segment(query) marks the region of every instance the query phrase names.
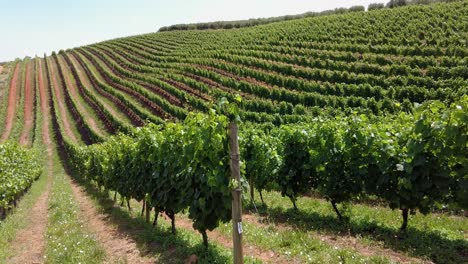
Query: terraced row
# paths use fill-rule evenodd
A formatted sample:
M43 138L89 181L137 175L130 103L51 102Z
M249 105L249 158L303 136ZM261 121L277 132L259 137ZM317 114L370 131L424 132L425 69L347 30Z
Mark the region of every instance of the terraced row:
M141 126L148 122L158 123L184 119L190 111L208 111L219 98L225 97L232 101L237 93L243 97L241 117L246 120L279 124L309 120L318 115L333 115L355 111L377 115L411 110L414 103L437 99L450 103L468 92L467 49L463 42L465 21L456 20L468 9L466 0L455 3L405 7L397 10L379 10L368 12L308 18L248 28L228 30L164 32L117 39L61 52L45 59L61 124L74 141L90 144L103 141L106 137L119 131L130 132L133 126ZM32 105L26 97L24 116ZM30 131L31 117L27 117L24 126ZM25 83L32 82L28 65ZM16 73L17 79L24 80Z

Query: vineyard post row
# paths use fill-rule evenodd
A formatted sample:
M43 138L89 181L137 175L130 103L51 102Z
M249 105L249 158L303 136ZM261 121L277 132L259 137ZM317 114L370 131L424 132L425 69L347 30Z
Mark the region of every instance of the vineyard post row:
M245 174L250 176L249 185L255 187L261 194L261 190L276 190L290 198L294 206L298 197L314 189L333 204L339 219L341 215L336 208L336 204L352 201L361 197L375 196L384 201L393 209L401 209L404 220L401 229L406 230L408 212L418 210L425 214L442 203L464 209L468 204L466 192L468 160L466 154L468 96L464 96L460 101L448 107L440 102L432 102L415 109L416 113L385 117L371 118L358 114L327 119L319 118L315 122L281 126L244 124L239 138L245 167ZM155 225L159 214L165 212L172 220L172 232L175 233L175 215L186 209L195 229L201 233L204 245L208 246L207 230L211 230L233 219L233 189L239 186L240 181L232 179L228 154L231 149L231 157L238 157L234 148L229 146L227 129L235 114L229 113L231 107L229 103L220 112L214 109L207 114L191 113L182 123L151 124L135 130L132 135L117 135L105 142L88 146L79 146L63 138L70 165L78 173L101 188L118 193L127 200L145 201L147 208L155 208ZM241 233L241 219L234 216L233 231ZM227 102L224 98L218 105L222 107Z
M230 167L232 180L234 183L232 190L232 198L233 196L232 204L233 244L233 250L234 264L243 264L242 236L242 202L241 198L242 194L241 178L240 167L240 157L238 137L238 129L237 125L235 121L231 121L229 125L230 149Z

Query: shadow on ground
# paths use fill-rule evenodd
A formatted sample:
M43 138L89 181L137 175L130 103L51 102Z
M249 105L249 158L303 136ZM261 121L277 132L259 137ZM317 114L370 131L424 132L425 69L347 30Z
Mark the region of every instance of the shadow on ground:
M112 224L116 225L120 233L133 239L136 243L142 255L152 256L156 256L159 263L183 263L193 254L198 257L198 263L229 263L231 260L225 254L221 254L220 250L216 246L210 245L207 251L202 244L201 241L195 245L191 244L180 233L172 234L170 228L162 227L155 228L151 223L146 223L142 217L138 217L132 216L126 208L119 207L109 196L106 191L101 191L89 182L79 178L74 178L74 181L81 185L86 191L88 195L97 200L103 209L102 213L106 215L106 219Z
M437 263L467 263L468 255L468 241L464 240L450 240L446 238L437 231L422 231L414 228L408 227L406 232L402 232L398 229L389 228L373 221L355 221L347 219L341 222L334 216L326 216L313 212L275 207L269 208L265 206L257 206L257 208L247 207L246 211L252 213L256 211L262 216L268 218L268 222L278 224L283 224L288 225L298 230L305 231L314 230L339 235L344 235L361 236L371 240L382 242L385 247L390 248L396 251L404 252L411 256L428 258Z

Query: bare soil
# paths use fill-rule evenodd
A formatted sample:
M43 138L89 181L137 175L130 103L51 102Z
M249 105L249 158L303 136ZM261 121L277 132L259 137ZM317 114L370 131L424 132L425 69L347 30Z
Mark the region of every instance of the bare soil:
M97 125L96 121L89 112L85 109L83 105L81 105L79 100L76 99L79 97L78 90L75 84L70 78L69 74L69 70L65 63L62 60L62 58L59 59L61 65L63 66L62 69L63 69L66 86L69 92L71 97L74 99L77 104L77 107L80 112L83 113L84 117L89 124L91 128L95 131L99 132L100 130Z
M60 90L59 85L57 78L58 75L55 68L56 66L55 64L52 60L50 64L50 69L51 81L56 99L54 100L57 102L60 114L61 120L63 124L63 128L65 133L72 141L76 142L77 140L76 136L75 135L72 130L67 114L67 108L65 104L65 100Z
M49 115L48 96L44 81L43 73L42 60L39 60L38 71L38 83L39 87L40 105L41 112L43 113L42 128L42 137L44 145L48 145L52 142L51 141L49 133L49 120L50 116Z
M8 104L5 122L4 128L5 128L3 133L0 139L0 142L7 140L10 134L12 129L15 116L17 100L17 94L18 90L19 80L20 65L18 64L17 64L14 71L10 86L10 89L8 97Z
M48 174L47 172L48 181L46 189L42 195L40 196L28 215L28 227L19 231L16 236L15 240L11 242L11 248L15 249L14 257L8 260L7 263L16 263L20 264L27 263L42 263L44 260L45 236L48 217L48 202L51 186L51 179L53 171L52 152L52 148L49 146L47 150L48 160Z
M138 249L137 244L132 238L124 235L119 231L117 226L113 225L105 214L99 213L82 188L72 181L71 186L77 201L79 201L79 205L81 213L88 225L89 230L96 235L97 239L103 247L108 257L108 263L156 263L158 259L148 256L146 256Z
M74 56L70 56L70 59L75 67L77 71L79 77L85 87L85 89L87 89L91 90L92 86L91 82L79 63L76 60ZM123 114L118 111L116 111L114 107L110 105L103 101L101 101L101 102L106 110L110 112L110 114L117 118L122 119L122 118L126 119L126 115Z
M25 93L24 116L24 124L22 133L20 137L20 145L27 145L30 141L30 137L32 126L33 128L34 116L33 110L34 104L34 92L32 82L31 70L31 66L32 62L30 61L27 66L26 70L25 87Z
M38 73L41 105L41 111L43 116L42 129L42 136L44 144L47 146L47 182L46 189L42 195L40 196L28 215L28 227L19 231L11 246L15 251L14 257L8 260L7 263L40 263L44 262L45 235L46 231L48 216L48 202L51 186L51 182L53 171L53 161L52 156L53 148L51 144L48 121L50 117L49 111L47 105L47 98L43 81L43 74L41 61L40 60Z

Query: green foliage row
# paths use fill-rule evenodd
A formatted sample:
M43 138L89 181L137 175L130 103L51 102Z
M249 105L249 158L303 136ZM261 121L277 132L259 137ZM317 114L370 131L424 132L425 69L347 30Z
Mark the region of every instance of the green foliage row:
M102 104L90 91L91 87L85 87L85 85L78 74L77 68L78 66L73 64L71 60L71 55L66 53L62 53L63 57L73 76L77 84L77 88L85 102L92 108L95 110L97 115L102 122L106 130L111 133L115 133L117 129L115 128L119 127L120 123L116 118L109 114L109 112L104 108Z
M97 72L89 71L90 75L89 75L97 85L98 90L99 89L109 96L113 102L119 106L119 110L123 112L127 115L134 125L139 126L143 125L146 119L150 120L156 123L160 123L161 119L155 116L150 114L148 110L141 107L133 100L130 100L128 94L123 91L113 86L107 83L111 81L110 77L105 75L106 70L102 64L94 58L89 56L89 54L85 53L80 49L78 49L77 52L88 60L91 61ZM85 63L84 66L89 67Z
M129 118L133 125L141 125L143 122L139 116L128 106L129 102L120 100L124 97L112 90L109 90L113 88L104 83L99 77L98 73L94 72L89 64L84 60L82 56L75 51L71 52L71 54L81 65L85 71L89 79L98 93L102 96L106 97L119 107L118 111L121 111ZM115 117L112 117L112 119L116 120L117 127L119 128L119 131L127 133L131 131L133 128L126 124L124 124ZM109 116L113 114L108 113ZM101 108L104 109L103 105Z
M194 110L206 112L208 108L205 100L227 97L229 93L241 93L245 100L242 117L258 122L286 120L295 121L304 120L295 110L296 105L303 109L303 115L314 114L317 108L327 108L346 112L352 109L377 114L411 111L414 102L421 103L428 100L440 100L450 104L466 93L468 88L466 60L467 50L461 37L464 33L464 22L457 22L468 6L466 1L457 1L456 3L415 6L394 10L388 9L360 14L308 18L230 31L191 31L165 32L118 39L92 45L83 49L103 63L107 64L113 81L129 87L138 93L150 99L174 119L182 120L187 114L179 109L190 111ZM158 92L146 90L148 85L165 91L165 95L159 97ZM175 96L183 105L175 105L167 99Z
M226 66L232 65L237 67L237 73L242 76L246 75L266 82L292 89L298 89L294 82L303 82L326 94L330 93L345 96L348 95L335 92L344 89L353 91L353 95L368 97L372 96L378 99L382 97L388 89L383 87L392 87L399 90L407 88L419 87L423 88L420 96L415 98L429 98L434 90L457 86L460 79L468 79L468 70L461 66L449 68L437 67L431 67L427 69L427 73L433 76L420 76L421 69L413 69L407 65L392 64L384 69L378 66L374 66L364 63L339 63L328 60L317 60L311 61L303 57L296 57L273 54L274 58L257 58L256 52L245 54L243 50L236 55L225 54L225 52L212 54L211 58L218 59ZM354 88L364 85L369 86L373 93ZM266 76L275 74L280 76L276 80ZM444 76L449 78L439 78Z
M119 192L122 196L139 200L146 199L149 204L159 212L165 212L171 216L187 208L194 227L206 236L206 230L211 230L217 227L220 221L227 222L230 218L231 197L229 184L230 178L228 151L226 128L228 123L227 117L218 115L213 111L207 115L201 114L190 114L183 123L168 123L164 125L150 125L136 130L132 136L122 135L113 137L107 142L86 147L80 147L69 142L65 141L65 145L69 158L69 162L74 169L89 180L95 181L98 185L107 189Z
M75 120L77 127L81 134L86 144L90 144L100 142L101 142L105 139L93 129L90 125L82 112L78 108L78 102L76 102L76 99L72 98L66 84L65 80L65 76L64 69L65 65L61 63L57 54L53 52L52 57L56 66L58 74L60 78L63 94L69 110Z
M468 150L468 95L448 108L442 103L435 101L418 107L413 114L403 114L385 117L369 117L357 114L332 118L317 118L311 122L280 126L251 124L240 125L240 146L245 175L251 187L260 191L276 189L295 202L300 195L316 191L332 202L337 214L342 217L335 204L371 196L375 196L387 202L392 209L401 209L407 218L408 211L418 210L425 213L438 206L446 205L467 208L468 160L466 154ZM145 200L159 212L165 212L172 217L186 208L195 228L203 234L230 219L231 202L227 129L228 118L211 110L208 114L192 113L181 123L169 123L162 125L151 125L138 129L131 135L118 135L104 143L81 147L69 142L65 144L71 165L75 170L100 186L118 192L129 199ZM401 228L406 228L406 220Z
M10 143L3 144L0 144L0 209L8 209L13 201L17 200L31 185L41 174L41 163L38 154L32 149L30 150L23 148L16 144Z
M250 179L250 184L260 190L276 188L285 196L289 197L294 204L298 196L316 191L331 201L335 208L336 203L346 202L372 195L378 197L387 202L392 209L402 209L405 213L419 209L423 214L438 206L451 205L467 209L468 204L468 195L466 187L468 183L468 111L468 95L448 108L437 101L418 107L413 115L403 114L391 117L369 117L355 114L345 117L338 116L332 119L318 119L306 124L286 125L276 128L249 130L243 135L246 147L243 149L247 164L246 174Z
M445 67L431 66L424 71L418 68L414 69L408 65L402 64L394 64L382 66L361 62L346 63L322 58L315 60L310 60L304 56L290 55L283 55L277 52L265 52L260 50L232 49L217 48L209 46L214 50L204 51L204 59L186 56L177 59L177 55L166 58L173 62L177 61L187 63L208 65L220 69L226 70L235 75L252 78L274 86L284 87L288 89L309 92L318 92L325 95L372 97L377 100L387 97L400 101L409 100L415 102L420 102L430 99L435 99L452 101L461 94L466 93L466 82L462 80L468 77L466 67L460 66ZM138 66L130 63L124 64L136 71L152 73L161 71L169 68L178 69L182 66L159 62L166 57L148 54L149 48L143 52L137 49L127 47L128 51L121 51L133 61L137 61ZM129 52L148 58L146 60L132 54ZM442 60L442 62L454 58L449 57ZM307 53L307 57L311 56L315 53ZM102 45L115 47L107 43ZM451 87L461 87L456 90ZM119 45L118 49L123 49ZM269 46L265 45L261 48Z
M104 68L98 65L97 66L101 73L107 78L112 81L130 88L151 101L163 108L165 112L169 113L174 116L183 119L187 113L182 109L169 103L158 95L153 93L148 92L145 88L133 81L129 81L122 78L122 76L129 78L139 80L151 84L160 84L161 82L154 78L145 78L145 77L129 71L123 68L123 67L116 63L106 55L102 53L99 53L97 50L89 49L93 52L86 53L87 57L92 59L94 63L97 63L95 56L106 63L113 69L121 75L115 75L115 74L105 70ZM171 93L179 96L177 97L181 99L186 99L179 90L172 88ZM161 85L159 86L166 90L170 90L171 88L166 85ZM203 106L201 102L197 101L196 103L202 108Z
M231 87L224 87L214 81L203 76L193 74L189 71L182 71L183 67L190 67L190 65L182 64L178 63L170 66L137 57L119 47L111 45L102 45L93 49L102 59L112 64L112 68L116 69L121 75L117 74L120 79L126 78L138 83L142 82L159 87L163 87L168 94L179 98L182 102L187 101L186 108L192 108L204 111L208 109L207 104L200 99L203 98L218 98L225 97L233 100L236 90ZM243 111L242 116L250 121L284 123L308 119L303 115L306 111L297 111L301 106L294 107L291 103L282 102L279 104L275 104L267 98L258 98L244 100ZM270 114L293 115L289 117L284 116L280 119ZM189 92L184 91L181 85L190 88ZM175 115L179 120L183 119L184 115ZM127 81L126 82L129 87L135 86ZM127 67L136 71L133 72L126 70ZM135 64L129 61L138 61L140 64ZM135 49L135 53L144 53ZM115 64L116 61L120 61L121 65ZM144 73L151 73L152 76L145 75ZM178 112L170 111L171 115ZM159 105L165 106L166 102ZM155 75L160 76L155 79ZM287 104L287 108L282 106ZM231 90L227 92L222 90Z

